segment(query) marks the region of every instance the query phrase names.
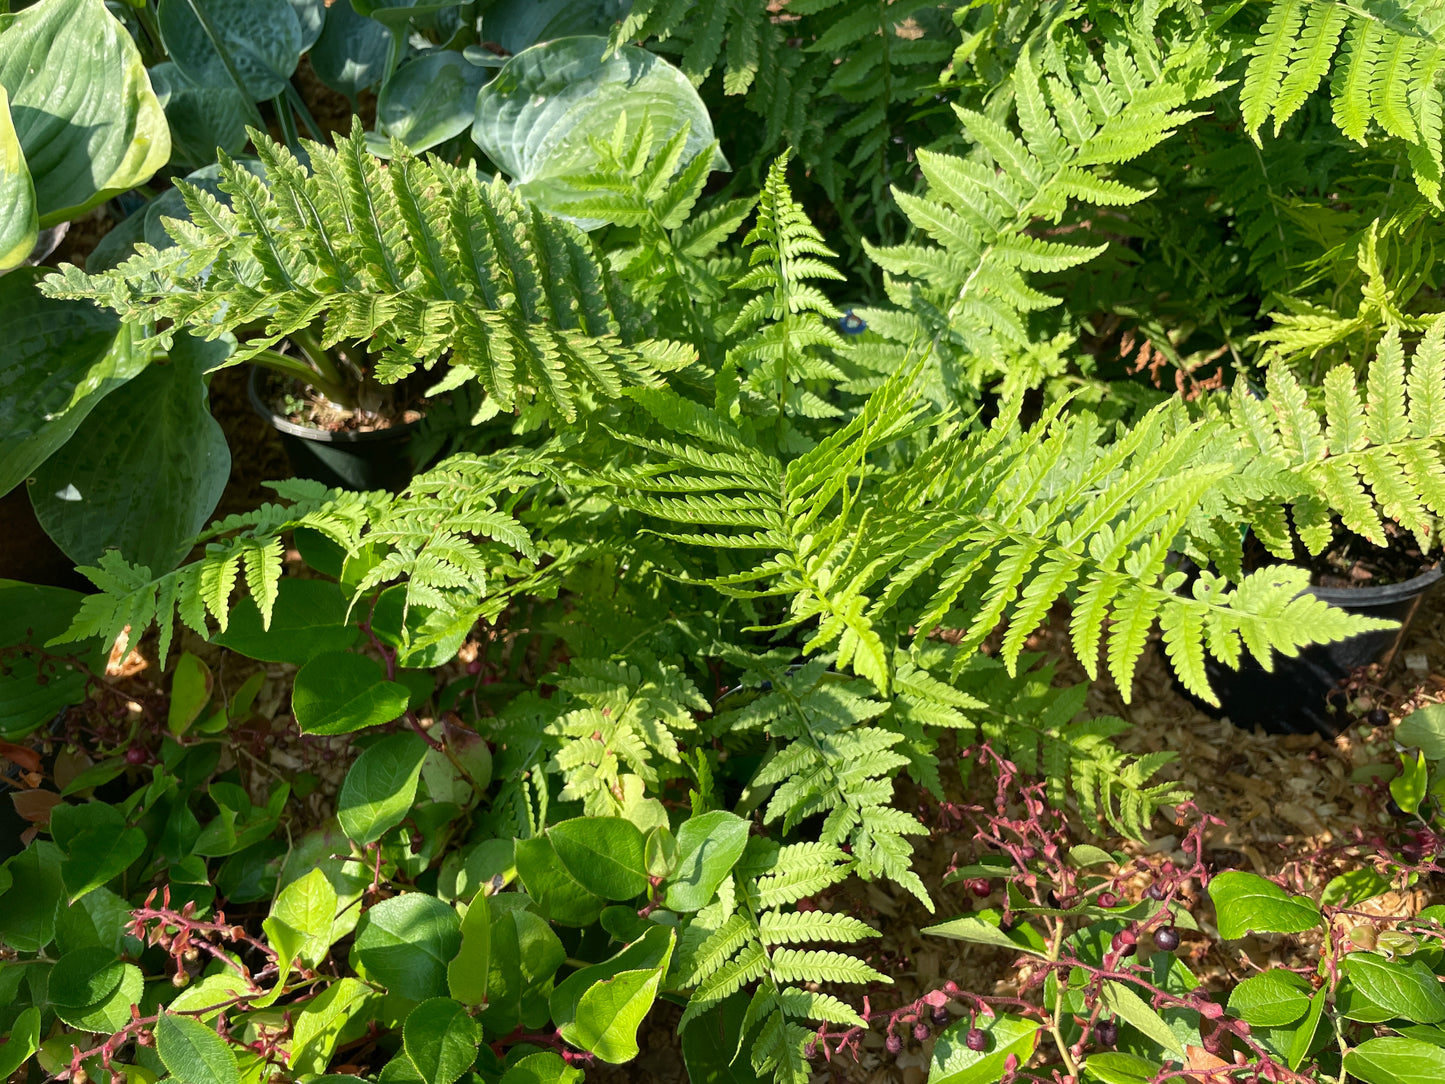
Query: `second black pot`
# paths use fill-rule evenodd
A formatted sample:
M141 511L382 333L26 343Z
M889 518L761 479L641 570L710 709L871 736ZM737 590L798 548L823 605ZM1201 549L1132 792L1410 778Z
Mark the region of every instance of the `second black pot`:
M1275 654L1273 672L1267 672L1248 655L1237 672L1210 658L1206 667L1210 683L1220 701L1220 708L1200 704L1210 715L1224 715L1241 727L1258 726L1271 733L1319 733L1333 737L1352 722L1338 683L1360 667L1377 663L1390 664L1425 593L1445 575L1439 565L1411 579L1397 584L1347 589L1312 587L1307 592L1328 603L1352 613L1398 621L1399 628L1363 633L1335 643L1309 646L1292 658Z
M279 432L293 470L298 477L316 480L328 486L355 491L378 490L400 491L409 483L417 468L411 453L411 446L421 424L417 422L366 432L342 431L335 432L298 425L279 415L264 399L263 390L267 377L264 370L253 367L248 383L248 392L253 408Z

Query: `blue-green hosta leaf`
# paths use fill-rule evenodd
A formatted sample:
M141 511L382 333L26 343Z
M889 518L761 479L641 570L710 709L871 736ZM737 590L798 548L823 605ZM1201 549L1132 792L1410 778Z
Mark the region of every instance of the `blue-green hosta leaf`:
M453 1084L473 1063L482 1035L481 1027L468 1015L464 1006L448 998L438 997L421 1002L407 1017L403 1027L403 1050L427 1084Z
M10 114L8 92L0 85L0 206L8 209L0 225L0 272L18 266L30 255L38 236L38 212L33 182Z
M487 7L485 15L486 40L501 44L508 54L517 54L536 44L564 36L579 35L606 35L615 23L624 18L631 6L630 0L502 0Z
M328 87L354 100L361 90L373 86L382 79L392 38L385 26L373 19L357 14L350 0L334 0L326 10L325 24L320 36L310 51L309 60L318 78Z
M42 0L10 17L0 45L0 84L8 93L15 130L33 181L40 229L57 224L149 179L170 157L169 129L137 48L122 24L107 9L103 0Z
M312 48L323 30L326 14L326 0L287 0L296 14L302 31L301 48L303 52Z
M158 19L162 36L170 57L195 84L217 88L237 86L228 68L233 69L244 91L256 102L272 98L283 92L302 55L304 38L301 22L288 0L159 0ZM204 20L198 19L193 2Z
M0 278L0 340L6 347L0 354L0 494L12 490L69 438L83 420L106 396L145 367L147 355L133 349L131 335L112 314L88 303L57 301L43 297L35 286L44 270L19 267Z
M400 67L381 89L377 102L378 130L388 136L394 136L414 152L424 151L466 130L475 120L477 94L491 74L487 69L471 64L458 53L447 50L437 50L417 57Z
M546 210L580 200L583 194L568 181L591 170L598 160L592 142L610 137L620 116L625 113L630 127L650 122L655 148L688 126L683 162L689 161L714 142L712 124L703 102L683 72L648 51L627 45L605 60L606 38L581 35L537 45L514 56L479 94L472 138L491 159L512 178L519 194ZM728 169L726 161L717 153L713 168Z
M76 564L95 564L106 549L117 548L128 561L149 567L156 576L175 567L191 547L191 539L206 525L229 478L231 458L223 430L210 413L205 374L229 354L229 344L178 336L168 364L156 363L101 401L89 415L83 440L70 440L38 469L30 494L37 516L48 534Z
M338 798L338 819L348 838L359 845L374 842L403 819L413 804L421 769L428 746L416 733L406 732L389 735L366 748L348 772Z
M0 739L18 738L53 718L58 710L83 701L88 683L83 671L71 663L57 663L54 673L46 673L44 684L36 680L42 664L38 657L21 652L9 655L8 674L0 671ZM0 579L0 647L12 647L24 644L39 646L62 634L69 626L84 597L79 592ZM58 649L61 653L73 652L96 672L104 667L108 647L94 643Z
M412 19L432 15L450 8L460 6L465 0L351 0L357 13L370 17L399 32L403 30Z
M217 162L217 147L234 157L247 143L246 126L250 120L249 103L234 85L212 86L198 84L189 79L174 62L168 61L150 68L149 74L157 96L165 112L171 138L173 163L194 166L202 166Z
M156 1053L170 1074L180 1084L239 1084L240 1075L235 1054L214 1030L190 1018L163 1012L158 1019L155 1030Z

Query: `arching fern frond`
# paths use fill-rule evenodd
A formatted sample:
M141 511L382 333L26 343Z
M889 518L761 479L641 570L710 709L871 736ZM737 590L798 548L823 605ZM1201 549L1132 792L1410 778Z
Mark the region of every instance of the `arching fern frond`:
M788 599L784 627L818 622L804 650L836 652L837 665L867 677L886 695L892 686L892 649L910 629L919 643L938 627L961 622L963 658L1006 622L1000 657L1013 670L1027 638L1058 599L1074 600L1072 636L1078 656L1093 677L1102 644L1109 671L1127 700L1139 654L1157 620L1171 662L1187 688L1206 699L1212 697L1204 671L1205 652L1234 665L1245 647L1268 667L1275 649L1292 655L1303 644L1333 640L1379 625L1300 595L1308 576L1299 569L1269 568L1245 576L1234 586L1206 572L1182 595L1185 574L1170 567L1169 554L1211 489L1235 468L1210 450L1221 436L1217 420L1188 423L1178 402L1161 405L1111 443L1093 416L1052 414L1025 430L1007 409L990 429L967 432L947 424L907 468L888 476L869 469L869 453L940 419L924 417L906 373L876 391L854 421L785 467L733 451L747 446L722 419L696 406L683 409L670 392L633 393L661 423L677 430L681 418L693 449L686 458L671 454L671 443L618 435L658 454L652 465L606 474L619 502L680 526L665 537L700 545L762 551L750 568L707 581L727 594Z
M177 615L186 627L206 638L212 635L211 621L226 630L239 588L255 602L264 627L269 627L283 565L283 537L300 528L320 532L349 556L366 555L367 568L352 591L356 599L398 579L406 579L406 605L426 607L426 619L403 632L405 650L416 650L442 640L459 625L465 630L480 617L498 614L514 592L546 590L568 563L555 559L540 571L538 545L503 502L505 494L532 486L549 473L546 452L523 451L480 457L456 456L417 478L403 494L349 493L304 480L270 483L287 505L267 504L252 513L230 516L212 525L197 541L205 544L205 555L159 577L109 551L96 566L79 568L101 591L85 597L64 642L100 637L109 644L128 626L133 643L154 623L160 631L159 657L168 655Z
M88 298L138 324L164 319L208 337L252 323L264 324L264 333L243 343L228 363L244 361L320 321L323 345L361 344L376 356L375 377L389 383L446 359L451 367L435 390L447 390L474 379L487 391L491 413L538 401L556 418L573 419L590 394L613 398L627 385L650 385L691 360L689 347L650 338L646 326L582 234L570 225L529 209L500 182L484 185L470 172L412 156L398 145L386 169L368 152L359 123L334 149L308 142L309 171L286 148L253 132L267 181L225 160L222 187L233 199L233 210L198 188L182 186L193 222L168 221L176 246L161 251L144 245L119 267L92 277L69 265L43 286L51 297Z
M869 310L862 315L890 343L891 351L864 360L876 368L895 369L909 350L931 344L954 392L973 393L992 375L1007 372L1007 358L1030 344L1026 314L1058 304L1058 300L1029 284L1028 274L1061 271L1090 260L1104 249L1041 237L1035 226L1059 221L1072 202L1124 207L1150 195L1109 175L1108 167L1133 159L1164 140L1199 113L1185 106L1221 88L1214 76L1221 60L1201 41L1164 59L1151 78L1122 51L1111 52L1107 71L1087 56L1068 82L1052 71L1041 76L1035 58L1023 51L1013 78L1018 132L989 115L955 106L965 136L975 147L969 158L919 150L919 167L929 186L921 196L894 187L899 205L918 229L934 242L868 248L869 255L888 273L888 296L905 315Z

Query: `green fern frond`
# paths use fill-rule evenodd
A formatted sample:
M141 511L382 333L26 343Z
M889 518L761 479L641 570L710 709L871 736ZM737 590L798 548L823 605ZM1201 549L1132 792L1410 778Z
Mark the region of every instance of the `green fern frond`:
M389 383L448 359L445 388L475 379L490 397L489 411L510 410L536 400L555 418L574 419L589 393L614 398L625 385L649 385L691 360L691 352L677 343L654 341L598 260L587 238L569 225L530 210L502 184L482 185L472 172L415 158L398 146L384 171L366 149L358 121L351 136L332 148L306 143L310 170L264 135L253 134L268 182L226 160L222 187L234 200L231 211L200 190L182 186L195 223L169 222L177 245L161 252L144 245L120 267L92 277L69 265L44 284L50 296L91 299L136 323L166 319L210 338L250 323L264 324L264 334L244 342L228 363L244 361L320 320L323 346L363 343L377 357L375 376Z

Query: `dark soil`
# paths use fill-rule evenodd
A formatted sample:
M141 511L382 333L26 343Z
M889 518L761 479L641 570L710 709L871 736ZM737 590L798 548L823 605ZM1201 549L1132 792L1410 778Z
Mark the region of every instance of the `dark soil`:
M1362 536L1337 528L1334 542L1326 551L1312 556L1296 537L1292 564L1309 569L1313 586L1328 588L1378 587L1406 582L1427 571L1435 565L1438 555L1423 554L1415 537L1393 523L1385 523L1385 532L1390 542L1389 547L1380 547ZM1244 558L1246 570L1279 562L1252 534L1246 541Z
M425 401L421 393L424 382L409 379L394 385L369 385L363 392L367 403L352 410L332 402L314 388L296 379L269 372L263 372L259 391L262 399L276 415L298 425L330 432L373 432L419 421L423 417Z

